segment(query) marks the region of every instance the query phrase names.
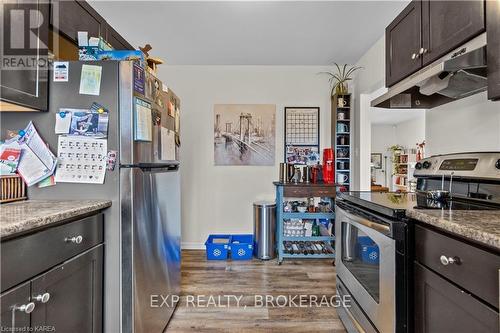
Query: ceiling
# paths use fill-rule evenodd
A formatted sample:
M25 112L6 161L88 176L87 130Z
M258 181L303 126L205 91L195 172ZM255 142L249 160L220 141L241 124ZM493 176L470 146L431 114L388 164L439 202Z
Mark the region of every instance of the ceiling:
M354 63L384 34L385 28L409 1L405 0L397 1L218 1L90 1L92 6L125 38L135 47L150 43L154 49L149 54L164 59L168 64L177 65L329 65L333 62L344 63Z

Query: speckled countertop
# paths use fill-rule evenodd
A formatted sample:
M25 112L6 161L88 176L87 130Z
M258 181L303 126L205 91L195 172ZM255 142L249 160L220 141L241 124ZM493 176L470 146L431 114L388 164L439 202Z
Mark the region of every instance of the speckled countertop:
M29 200L4 204L0 205L0 238L13 237L18 234L22 234L34 229L45 227L51 224L97 211L111 206L111 201L107 200Z
M444 230L500 250L500 211L484 211L462 210L427 210L409 209L406 214L409 217Z

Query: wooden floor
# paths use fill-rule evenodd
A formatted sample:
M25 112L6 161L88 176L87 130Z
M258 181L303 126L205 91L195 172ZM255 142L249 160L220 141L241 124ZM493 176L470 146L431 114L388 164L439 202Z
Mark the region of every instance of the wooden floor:
M330 301L335 292L335 270L331 260L285 260L280 267L275 260L269 261L206 261L205 251L190 250L182 252L182 297L166 331L170 333L177 332L333 332L337 333L345 332L334 307L326 306L300 307L299 296L295 299L296 306L286 306L285 297L291 297L295 295L317 295L318 304L324 294ZM217 295L222 295L221 301L217 306L195 307L198 294L202 301L208 302L211 294L218 303ZM265 294L274 295L274 299L265 306L260 306L260 300L265 304ZM234 295L241 298L239 308L235 298L229 297L223 295ZM306 298L306 305L311 298Z

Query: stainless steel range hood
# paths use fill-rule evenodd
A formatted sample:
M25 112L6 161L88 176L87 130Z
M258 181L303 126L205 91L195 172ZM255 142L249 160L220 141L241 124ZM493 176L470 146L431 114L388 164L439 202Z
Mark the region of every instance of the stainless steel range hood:
M486 42L486 33L483 33L467 43L449 53L436 61L389 88L387 92L371 102L371 106L383 108L395 108L399 109L406 108L431 108L487 90Z

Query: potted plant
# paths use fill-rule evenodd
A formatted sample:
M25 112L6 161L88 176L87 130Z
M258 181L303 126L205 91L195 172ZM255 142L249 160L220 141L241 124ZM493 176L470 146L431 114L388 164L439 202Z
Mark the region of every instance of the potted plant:
M358 66L350 66L346 64L341 65L334 63L337 71L336 72L330 71L320 73L329 75L329 82L331 86L331 95L343 95L348 93L348 81L352 80L352 74L356 71L363 68Z

